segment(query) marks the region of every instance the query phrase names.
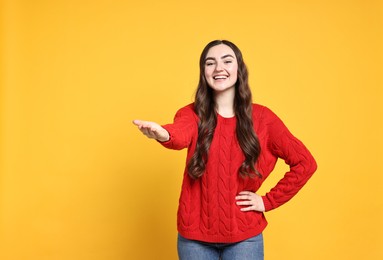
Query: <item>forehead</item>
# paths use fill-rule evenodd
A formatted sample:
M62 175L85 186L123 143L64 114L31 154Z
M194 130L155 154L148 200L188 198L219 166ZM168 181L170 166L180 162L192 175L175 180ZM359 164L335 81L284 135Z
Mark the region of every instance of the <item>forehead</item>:
M224 44L220 44L210 48L206 56L206 58L210 58L209 57L218 59L226 55L232 55L233 57L237 57L236 56L233 50L228 46Z

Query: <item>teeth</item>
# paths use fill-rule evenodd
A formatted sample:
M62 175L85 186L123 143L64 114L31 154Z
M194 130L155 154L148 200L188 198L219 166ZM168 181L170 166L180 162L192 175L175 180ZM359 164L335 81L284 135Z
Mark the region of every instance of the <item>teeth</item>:
M215 76L214 79L225 79L228 77L224 76Z

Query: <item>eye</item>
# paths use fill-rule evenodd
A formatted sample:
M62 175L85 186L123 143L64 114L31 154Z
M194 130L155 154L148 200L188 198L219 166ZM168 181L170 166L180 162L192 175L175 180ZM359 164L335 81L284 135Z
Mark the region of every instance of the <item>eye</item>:
M208 62L204 65L207 66L215 65L214 64L214 62Z
M226 64L232 63L232 60L227 60L223 62Z

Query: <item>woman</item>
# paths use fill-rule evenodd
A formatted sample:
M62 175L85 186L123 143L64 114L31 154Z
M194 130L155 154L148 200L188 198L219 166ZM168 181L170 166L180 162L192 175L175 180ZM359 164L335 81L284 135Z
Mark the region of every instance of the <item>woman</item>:
M308 180L316 169L316 162L304 145L292 135L280 119L266 107L252 103L251 92L248 83L248 72L240 51L237 46L227 40L217 40L209 43L202 52L200 59L200 77L194 103L182 108L176 113L173 124L161 126L153 122L136 120L132 121L146 136L157 140L164 146L171 149L179 149L188 148L187 159L178 210L178 254L181 259L263 259L263 241L262 232L267 224L263 212L277 208L292 198ZM263 196L255 193L274 168L278 158L285 160L290 169L274 188Z

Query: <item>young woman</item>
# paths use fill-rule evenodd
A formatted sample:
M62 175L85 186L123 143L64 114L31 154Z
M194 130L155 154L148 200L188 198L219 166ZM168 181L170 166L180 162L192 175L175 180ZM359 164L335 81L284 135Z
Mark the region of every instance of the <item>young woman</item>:
M316 162L304 145L295 137L290 132L280 119L268 108L252 103L252 97L248 82L248 72L241 53L237 46L227 40L217 40L209 43L202 52L200 59L200 78L194 102L178 110L172 124L161 126L154 122L135 120L133 122L145 136L158 140L165 148L176 149L188 148L187 157L178 211L178 254L180 259L242 259L263 259L263 241L262 232L267 224L263 212L277 208L292 198L303 186L316 170ZM289 170L273 189L263 196L256 193L263 182L273 170L278 158L282 158L290 166Z

